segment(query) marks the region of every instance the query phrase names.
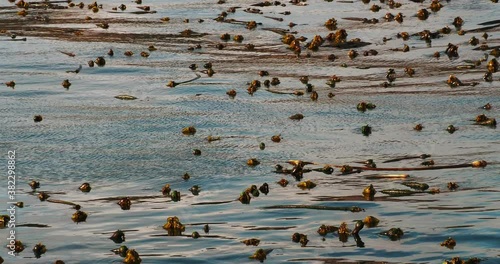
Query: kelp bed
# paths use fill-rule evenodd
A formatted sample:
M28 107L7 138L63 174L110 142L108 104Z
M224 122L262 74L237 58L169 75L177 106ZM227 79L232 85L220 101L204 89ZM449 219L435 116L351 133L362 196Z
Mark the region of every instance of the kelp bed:
M358 1L299 1L277 2L213 1L84 3L82 8L64 1L3 3L0 7L0 34L2 83L8 83L0 91L2 122L2 150L15 148L18 153L18 200L24 201L24 208L18 208L18 238L25 246L15 260L1 253L6 263L52 263L59 259L69 263L103 263L107 262L146 263L232 263L236 262L371 263L433 263L445 260L459 264L458 255L467 263L498 263L498 197L498 133L493 122L500 104L498 68L500 20L493 15L500 10L495 2L441 1L440 11L428 1ZM456 239L456 247L437 246L449 237ZM40 181L41 188L30 190L29 181ZM393 18L399 13L403 14L402 24ZM460 27L455 20L459 15L464 21ZM404 234L396 235L393 228L401 228ZM46 253L40 252L40 242L46 246ZM369 216L379 218L374 226ZM98 61L98 56L106 60L103 66ZM458 128L451 133L450 122ZM86 181L92 188L80 187Z

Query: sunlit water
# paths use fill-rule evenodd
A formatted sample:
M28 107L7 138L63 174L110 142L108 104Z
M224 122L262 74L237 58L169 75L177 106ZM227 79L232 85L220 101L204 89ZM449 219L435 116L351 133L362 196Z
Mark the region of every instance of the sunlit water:
M243 64L227 58L213 48L222 33L243 34L245 39L263 47L286 52L277 34L261 30L249 31L240 25L215 23L212 19L230 6L248 7L251 1L235 1L221 6L209 1L146 1L159 13L140 16L99 12L100 17L139 17L156 21L168 15L173 22L149 27L139 24L112 24L110 29L119 32L177 33L187 28L212 34L200 39L211 42L212 49L188 53L185 46L162 48L162 42L119 44L100 42L72 42L31 37L25 42L0 41L0 82L16 80L15 90L4 86L0 87L0 148L5 172L7 151L16 150L17 200L24 202L25 207L17 209L17 224L43 224L47 228L17 227L17 238L28 246L15 259L0 251L7 263L52 263L59 258L69 263L119 263L123 259L109 251L120 246L107 238L118 229L127 230L125 245L138 251L144 263L234 263L257 262L248 258L257 248L274 249L267 257L267 263L311 263L316 259L336 259L423 263L440 263L455 256L480 258L486 263L500 263L499 187L500 135L497 129L473 125L473 119L480 114L500 118L500 92L497 72L494 83L481 82L483 70L460 74L460 79L481 81L477 86L451 90L444 82L450 73L428 79L431 85L417 85L421 80L404 77L402 68L397 69L400 83L410 84L403 87L373 88L384 80L387 67L361 69L339 67L342 62L351 63L343 49L330 51L345 57L334 63L290 56L271 65L256 63ZM300 24L293 29L308 38L329 33L322 23L333 16L348 30L349 38L359 37L381 52L377 60L398 63L398 56L411 63L418 73L432 63L430 56L435 51L443 51L448 42L460 45L461 59L448 62L453 67L468 59L478 59L485 51L472 51L467 42L471 35L459 36L455 33L433 41L429 49L423 41L412 39L407 42L415 50L405 54L388 51L402 46L402 40L395 40L383 45L382 36L393 37L400 31L417 32L427 28L435 30L449 24L458 15L465 19L465 29L477 28L479 23L499 18L499 6L488 1L452 1L426 21L418 21L413 15L420 8L428 7L429 3L419 4L406 1L400 9L391 10L384 5L378 14L368 11L371 4L329 2L316 0L303 7L294 6L262 8L266 15L285 18L284 23L239 11L232 18L262 22L262 27L285 27L291 21ZM400 180L368 180L363 177L371 172L341 176L313 172L303 175L319 185L312 190L300 190L291 176L273 173L274 165L293 159L340 165L373 158L379 167L419 167L420 159L384 164L380 162L394 157L430 153L437 165L466 163L481 159L490 162L484 170L471 168L409 172L411 180L427 183L445 192L434 195L426 194L390 199L378 192L374 201L362 200L362 189L372 183L377 190L394 188L405 189ZM317 102L310 101L308 94L302 97L258 91L252 96L246 93L247 83L254 79L265 80L257 75L259 70L268 70L272 77L279 77L285 91L303 88L294 75L339 75L343 80L334 88L326 88L325 79L311 78L320 96ZM380 218L380 226L360 231L365 248L358 248L352 237L344 244L332 233L323 238L315 232L321 224L338 225L345 221L352 229L353 221L369 215ZM78 203L89 216L86 222L78 224L71 222L72 209L67 205L39 201L27 185L31 178L41 182L41 191L55 192L51 198ZM187 66L193 62L200 66L212 60L217 74L172 89L165 86L168 81L194 78ZM336 206L360 206L365 212L263 209L268 205L297 204ZM197 230L203 236L196 240L187 236L169 237L161 227L169 216L178 216L186 226L186 236ZM386 22L373 26L340 19L344 17L380 18L387 12L406 14L405 23ZM236 200L241 192L254 183L258 186L265 182L270 184L270 194L251 199L251 205L244 205ZM126 196L156 196L134 200L130 211L122 211L114 200L100 199ZM172 203L168 197L161 197L161 187L167 183L182 194L181 201ZM402 239L393 242L378 233L397 226L406 231ZM111 47L115 50L115 57L106 56L106 67L88 68L87 61L106 54ZM290 240L294 232L307 233L310 243L304 248ZM359 101L372 101L378 108L364 113L355 110ZM39 259L34 258L31 248L41 241L49 250ZM152 43L160 48L147 59L137 55ZM454 251L438 245L449 236L458 241ZM0 185L2 208L7 205L6 175ZM239 241L250 238L260 238L260 247L246 246ZM181 128L194 125L198 132L193 136L182 136ZM134 101L123 101L113 98L119 94L130 94L139 98ZM360 127L366 124L373 126L373 132L368 138L361 134ZM79 191L77 186L88 181L94 189L86 194ZM489 43L499 44L499 30L490 33ZM453 180L460 185L459 191L449 192L446 185ZM257 158L262 163L254 168L245 165L249 158ZM201 186L201 193L195 197L188 190L193 185ZM298 122L287 118L301 112L306 118ZM66 91L59 83L68 78L73 85ZM232 100L224 93L235 88L239 94ZM445 131L450 123L459 128L453 135ZM275 183L283 177L291 183L284 188ZM411 129L418 122L426 127L420 133ZM106 11L121 2L111 1L104 3ZM270 138L281 133L282 143L272 143ZM45 118L41 123L33 123L33 116L39 114ZM206 142L209 135L223 137L220 141ZM79 74L64 72L76 69L80 63L84 67ZM57 51L72 51L78 56L71 58ZM93 13L74 9L80 18ZM133 50L136 54L130 58L123 55L124 50ZM202 229L209 222L211 229L206 238ZM224 204L193 205L198 203L232 201ZM489 102L494 106L487 111L478 108ZM191 154L195 148L202 150L201 157ZM236 49L223 52L249 55ZM187 182L182 179L184 172L192 176ZM7 237L7 228L0 230L1 237ZM69 27L94 27L91 23ZM266 150L259 150L260 141L266 144ZM337 96L330 99L325 95L331 91ZM279 15L286 10L293 12L290 16ZM183 18L191 18L191 24L182 23ZM196 23L201 17L206 23Z

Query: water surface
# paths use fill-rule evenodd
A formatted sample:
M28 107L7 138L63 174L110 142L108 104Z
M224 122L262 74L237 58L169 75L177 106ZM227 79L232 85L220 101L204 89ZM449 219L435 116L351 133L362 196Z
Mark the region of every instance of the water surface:
M305 6L263 7L264 15L285 18L282 22L243 12L253 2L239 1L218 5L211 1L146 1L158 13L143 15L106 13L122 2L107 1L99 13L73 8L59 13L33 9L25 19L2 10L0 19L28 20L39 14L66 22L37 26L75 28L83 31L83 38L102 32L151 34L150 38L123 37L115 43L102 39L83 41L77 36L32 36L33 32L16 30L19 37L27 36L27 42L0 41L0 82L16 81L16 88L0 87L0 151L16 150L17 197L26 207L17 209L18 224L43 224L46 228L18 227L16 232L27 248L13 260L4 249L0 254L9 263L51 263L58 259L71 263L118 263L123 259L109 251L120 246L107 238L117 229L126 230L126 245L137 250L144 263L244 263L257 261L247 259L258 248L273 249L265 262L322 263L329 261L384 261L394 263L440 263L455 256L481 258L484 263L499 263L500 235L498 189L500 137L497 129L473 125L473 119L480 114L498 118L500 102L499 76L496 72L492 83L482 82L486 61L476 69L457 70L455 66L467 64L466 60L477 60L489 51L474 50L467 42L473 35L492 46L499 45L498 28L490 30L487 42L481 38L482 32L458 36L456 31L433 40L430 48L416 36L405 42L395 37L398 32L414 33L427 29L434 31L452 22L458 14L465 20L464 30L479 28L481 23L498 18L499 6L489 1L443 1L443 9L421 22L414 17L415 11L430 4L405 1L400 9L393 9L377 2L383 9L377 13L369 12L371 4L311 1ZM443 193L391 198L377 192L374 201L363 200L362 189L372 183L377 190L396 188L403 189L402 180L370 180L363 177L374 172L339 176L313 172L303 175L319 185L312 190L300 190L291 176L273 173L274 165L293 159L317 162L317 166L351 164L371 158L381 167L420 167L421 159L382 164L387 158L429 153L437 165L467 163L482 159L490 163L483 169L469 168L427 171L411 171L409 180L425 182ZM339 27L348 30L348 39L358 37L373 44L356 50L377 49L379 56L348 59L346 50L323 47L306 59L307 49L299 59L280 42L281 35L262 29L274 27L286 29L289 22L299 24L292 29L309 38L330 33L322 24L332 16L338 20ZM344 243L331 233L324 239L315 232L321 224L337 225L346 221L352 229L354 221L369 215L380 218L380 226L360 231L365 248L359 248L352 237ZM297 78L307 74L319 95L318 101L311 101L308 94L301 97L267 92L263 87L251 96L246 91L249 81L279 77L282 83L273 90L290 91L304 88ZM41 182L41 191L53 192L52 198L78 203L88 215L87 222L76 224L70 220L74 210L67 205L39 201L27 184L33 179ZM182 81L195 76L188 67L192 62L201 67L211 60L217 74L174 88L165 87L169 80ZM169 237L162 227L169 216L178 216L186 226L185 236L197 230L203 236L196 240L186 236ZM245 29L243 25L216 22L211 20L230 6L242 6L228 18L261 22L256 30ZM361 207L363 212L298 209L288 210L263 208L283 204ZM235 199L252 184L259 186L265 182L270 185L270 194L252 198L250 205L243 205ZM209 35L176 41L154 37L160 34L176 34L188 28ZM215 48L222 33L241 34L246 38L241 45L230 40L222 52ZM478 81L477 86L449 88L445 81L451 73L465 82ZM161 187L167 183L183 194L179 203L161 195ZM401 240L391 241L378 233L393 227L404 229L405 233ZM113 19L107 32L82 19L87 15L100 20ZM380 88L388 68L394 68L398 75L393 87ZM448 42L459 45L460 58L449 60L444 54ZM402 13L406 16L402 24L382 21L385 12ZM310 243L304 248L290 240L294 232L307 233ZM118 197L134 197L131 210L123 212L116 203ZM34 258L31 248L41 241L49 250L39 259ZM381 23L371 26L341 17L379 18ZM377 108L363 113L355 110L360 101L374 102ZM105 55L106 66L89 68L86 61ZM449 236L458 241L454 251L438 245ZM324 84L333 73L343 79L333 89ZM193 136L182 136L181 128L194 125L198 132ZM260 247L246 246L239 241L251 238L261 239ZM94 189L89 193L79 192L78 185L88 181ZM158 47L147 59L138 55L150 45ZM139 100L121 101L113 97L120 94L135 95ZM368 137L361 135L360 126L371 125L374 132ZM415 67L416 75L412 79L404 74L404 67ZM245 165L249 158L256 158L262 163L254 168ZM453 181L461 185L457 191L447 191L447 183ZM6 204L6 184L0 184L1 202ZM390 51L405 44L412 48L408 53ZM195 197L188 190L193 185L201 186L201 193ZM306 117L298 122L287 118L300 112ZM186 48L200 42L203 49L190 52ZM460 129L453 134L446 133L446 127L452 124ZM271 142L271 135L282 134L282 143ZM283 177L291 183L284 188L275 183ZM79 74L65 73L81 64L83 68ZM254 42L257 51L246 51L243 46ZM419 122L426 127L420 133L411 128ZM332 63L325 58L332 52L340 58ZM234 99L225 94L230 88L239 92ZM206 136L222 136L220 141L207 142ZM73 85L67 90L60 85L65 78ZM206 236L201 229L208 222L212 230ZM258 70L269 70L270 77L259 77ZM488 102L494 106L490 111L478 109ZM43 122L33 123L33 115L44 116ZM123 56L125 50L134 50L134 57ZM202 151L201 157L191 154L194 147ZM68 57L57 50L73 52L76 57ZM436 50L442 53L439 61L431 56ZM171 17L170 23L160 23L159 18ZM192 176L187 182L181 178L186 172ZM266 150L259 150L260 141L266 144ZM116 56L106 56L111 47ZM291 10L289 17L278 13ZM1 229L0 233L6 236L9 229ZM131 11L136 4L125 3ZM384 44L382 37L393 38Z

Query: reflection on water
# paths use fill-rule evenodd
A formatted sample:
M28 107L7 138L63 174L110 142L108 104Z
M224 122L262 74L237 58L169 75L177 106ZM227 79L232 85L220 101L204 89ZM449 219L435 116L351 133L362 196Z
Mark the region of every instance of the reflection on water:
M371 4L318 1L308 1L308 6L262 7L265 16L284 17L282 22L243 12L250 5L247 0L218 5L211 1L153 1L144 2L158 13L145 15L104 13L121 2L108 1L97 15L87 10L69 9L73 17L118 18L106 31L84 21L61 16L63 27L115 33L151 33L151 38L129 38L116 43L106 41L82 42L76 37L30 38L25 42L0 41L0 82L16 81L15 89L2 86L0 90L0 149L3 154L15 148L18 198L26 207L17 209L17 236L27 247L15 260L9 260L6 251L0 251L7 263L51 263L61 258L67 263L100 263L119 262L123 259L109 251L120 246L108 238L118 229L124 230L126 247L136 249L145 263L212 263L257 262L248 258L259 248L270 250L266 263L353 263L357 261L435 263L457 256L482 258L483 263L499 263L500 237L497 177L499 173L499 132L494 128L471 125L478 114L499 118L500 97L497 72L492 83L482 82L486 63L475 69L457 71L456 66L481 58L486 51L475 51L467 43L472 34L480 39L481 32L459 36L455 32L433 40L430 48L416 36L405 42L395 37L398 32L416 33L424 29L436 30L450 24L458 14L465 20L464 29L480 28L479 23L495 19L500 7L488 1L450 1L437 13L432 13L426 22L412 17L418 9L428 7L429 3L404 2L400 9L391 9L384 4L378 13L369 12ZM431 154L436 165L459 164L481 159L489 162L485 169L462 168L446 170L410 171L408 178L369 178L370 172L339 176L313 171L303 175L318 185L313 189L301 190L292 176L273 172L275 163L285 165L290 158L318 163L307 167L316 168L327 164L342 165L373 158L379 167L419 167L422 159L410 159L386 165L382 161L407 155ZM321 48L309 58L297 58L281 44L279 35L261 28L286 27L292 21L297 24L293 29L310 40L317 34L324 36L329 33L322 23L335 16L340 27L347 29L350 38L359 38L373 44L358 50L377 49L379 56L348 59L346 50ZM339 226L344 221L353 229L354 221L371 215L380 219L379 226L359 231L364 247L352 237L341 243L336 233L321 237L316 230L323 224ZM318 101L311 101L308 93L301 97L267 92L263 87L250 97L246 90L248 82L279 77L282 84L272 88L281 92L304 89L298 78L307 74L319 95ZM372 183L377 190L406 188L400 182L412 180L426 183L442 192L392 198L378 192L372 202L363 199L362 190ZM78 203L88 215L87 222L76 224L70 220L74 210L67 204L40 202L27 184L32 178L41 182L40 191L51 192L51 198ZM195 76L187 66L195 62L200 69L209 61L213 62L216 75L172 88L165 87L170 80L183 81ZM218 23L211 19L231 6L241 6L231 18L261 22L256 30L251 31L238 24ZM210 35L178 42L154 38L154 34L175 34L187 28ZM248 206L236 200L247 187L269 183L269 194L252 198ZM162 226L170 216L178 216L187 229L182 236L168 236ZM448 43L459 44L460 59L432 58L434 51L444 52ZM243 44L227 41L225 50L214 49L222 33L244 34ZM478 86L449 88L445 82L451 73L466 81L479 81ZM161 188L167 183L182 195L179 203L161 195ZM405 233L400 240L392 241L378 233L399 226ZM397 78L393 87L381 88L388 67L396 68ZM404 13L405 23L382 22L385 12ZM291 242L291 235L296 232L308 235L309 242L305 248ZM41 241L48 250L39 260L34 259L31 248ZM379 18L381 23L372 26L341 17ZM360 101L374 102L377 108L363 113L355 110ZM116 203L123 196L130 196L132 208L124 212ZM364 208L362 212L310 209L354 206ZM105 56L106 66L89 68L86 61ZM438 245L451 236L458 242L453 251ZM491 29L487 44L498 45L499 29ZM329 89L325 83L333 73L343 80ZM198 131L192 136L182 135L181 128L194 125ZM150 45L158 47L147 59L138 55ZM412 48L409 53L396 53L388 49L402 47L404 42ZM131 94L139 100L125 101L114 99L118 94ZM252 238L261 239L258 247L244 245L241 241ZM364 137L359 128L368 123L372 128L372 135ZM88 181L93 189L83 194L77 187ZM410 66L417 71L413 78L404 75L403 69ZM278 205L301 205L305 207L290 209L270 209ZM255 43L257 52L249 52L241 48L247 43ZM195 43L202 43L203 49L191 52L186 49ZM202 189L196 197L187 190L197 184ZM448 191L447 182L457 182L460 187L455 191ZM254 168L245 164L252 157L262 163ZM453 135L445 131L449 123L459 128ZM72 84L69 90L62 89L61 82L68 78ZM235 88L238 94L232 100L224 93ZM276 184L282 177L290 181L286 188ZM287 118L298 112L305 118L299 121ZM34 123L32 117L37 114L43 115L43 122ZM420 133L411 129L419 122L425 127ZM0 19L17 18L14 14L0 13ZM325 59L332 52L339 58L333 63ZM494 106L488 111L477 108L489 102ZM283 138L280 143L271 142L271 137L278 134ZM259 70L268 70L271 76L258 77ZM207 136L221 136L219 141L207 142ZM136 55L128 58L122 54L131 49ZM64 55L59 50L76 53L75 58ZM65 73L82 65L81 73ZM111 48L116 52L112 58L104 54ZM200 232L200 239L190 238L193 231ZM170 23L160 23L158 19L169 16ZM126 3L129 11L136 11L135 4ZM192 155L193 149L201 149L201 156ZM210 227L209 234L202 231L207 222ZM188 181L181 178L186 172L192 176ZM0 184L0 192L6 193L6 184ZM32 9L35 14L46 15L42 10ZM0 234L7 236L8 229L1 229ZM263 151L258 148L262 141L266 146ZM393 38L385 44L381 37ZM292 11L289 16L280 15L285 11ZM337 96L328 99L329 91Z

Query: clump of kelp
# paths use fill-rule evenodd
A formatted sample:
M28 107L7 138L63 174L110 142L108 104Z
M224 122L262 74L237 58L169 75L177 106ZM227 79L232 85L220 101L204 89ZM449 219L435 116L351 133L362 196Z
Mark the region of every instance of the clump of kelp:
M357 247L364 247L364 243L358 233L365 227L365 222L361 220L355 220L354 228L351 230L346 222L342 222L338 227L333 225L322 225L318 228L317 233L325 239L329 234L333 234L338 236L338 240L344 243L348 242L348 238L352 235L355 240ZM295 233L292 240L297 236L302 235L300 236L305 236L298 233ZM307 245L302 243L302 247Z
M476 257L472 257L468 259L463 259L459 257L454 257L449 260L446 260L442 263L445 264L479 264L481 261L482 260Z
M291 22L287 24L290 29L260 27L265 23L253 20L244 21L232 18L238 9L258 16L264 14L264 7L293 5L297 7L309 4L305 1L274 2L268 1L252 4L248 8L232 7L214 16L214 22L232 24L243 32L255 30L265 30L281 35L275 39L282 49L272 49L240 42L253 40L242 34L233 35L234 45L228 42L232 39L229 33L215 34L224 44L207 41L206 36L211 37L209 33L200 33L187 29L174 34L123 33L113 31L113 23L129 24L138 23L163 25L172 22L168 16L156 21L108 18L98 15L104 12L116 14L124 13L146 15L155 13L151 6L135 6L142 11L131 11L132 6L109 7L95 2L90 4L56 1L30 2L20 0L7 10L14 10L15 19L0 13L0 33L7 36L6 41L30 41L26 38L18 38L16 34L31 37L49 37L64 40L88 42L129 43L132 38L136 44L144 44L148 51L132 50L97 52L86 64L90 67L102 68L114 62L105 58L121 55L132 58L140 53L145 65L158 49L151 42L158 43L159 48L182 46L184 50L178 52L216 52L229 60L225 69L223 63L218 63L217 72L237 68L233 66L239 61L256 63L255 55L262 51L262 64L270 64L279 58L290 58L300 63L307 59L313 61L319 57L330 63L340 62L341 67L352 65L361 70L373 67L383 68L376 78L386 90L405 85L404 79L438 76L448 77L444 85L442 81L438 85L459 89L471 89L480 84L481 77L485 82L494 82L499 66L496 58L488 59L488 55L451 69L447 63L437 63L442 54L446 54L450 60L457 60L468 46L452 43L431 55L435 63L435 67L420 67L419 63L406 62L388 68L374 57L380 53L395 52L413 52L414 48L404 44L395 49L362 49L372 44L359 38L347 39L355 29L343 24L343 20L332 18L322 23L330 32L326 35L316 34L309 40L295 31L291 31L297 24ZM337 176L343 177L368 171L420 171L463 168L485 168L488 162L479 160L468 163L441 165L438 160L425 160L417 166L403 167L378 167L373 159L361 162L362 166L343 164L324 164L296 159L284 162L292 166L287 168L277 164L274 172L283 177L276 183L284 188L312 192L321 187L322 182L315 179L303 180L304 174L320 172L331 178L335 168L339 168ZM307 95L314 104L322 100L320 93L327 89L339 88L344 82L336 75L310 77L302 72L288 73L284 76L276 76L263 81L251 80L246 88L249 95L253 95L265 86L265 91L285 97ZM364 227L371 228L378 226L380 220L373 216L368 216L362 220L353 219L352 230L347 222L342 222L338 226L322 224L317 232L321 237L336 236L345 244L349 237L353 237L358 247L365 247L359 233ZM377 193L396 196L439 194L440 188L432 188L425 182L405 181L400 183L411 189L394 189L376 190L374 184L359 187L364 198L370 202L378 199ZM69 205L74 212L70 217L73 222L83 225L88 220L92 219L92 213L86 213L80 205L72 202L54 199L59 193L40 191L40 182L30 181L32 193L41 201ZM498 20L482 25L486 27L468 30L461 29L468 22L457 16L451 23L459 35L483 32L484 43L475 49L486 51L493 57L500 56L499 47L491 47L486 44L488 32L500 26ZM396 35L382 38L383 43L401 38L405 42L411 38L421 41L430 48L434 39L445 37L453 31L445 24L441 29L432 31L427 29L416 33L401 32ZM168 203L181 201L181 191L171 189L170 183L161 189L162 195L147 197L117 197L104 200L115 202L126 213L131 210L137 199L169 199ZM359 213L366 210L357 206L338 206L295 204L266 206L262 210L323 210ZM270 193L270 184L264 183L259 187L252 185L243 190L237 199L219 203L238 202L249 205L251 200ZM184 81L169 81L165 86L173 88L196 81L201 78L200 72L210 78L216 73L211 61L203 65L204 70L198 71L196 63L187 67L197 76ZM169 236L182 236L187 229L177 216L168 217L163 227ZM136 250L123 245L111 251L123 258L123 262L133 264L143 262ZM393 240L404 239L405 233L401 228L393 227L377 234ZM302 247L310 246L313 235L294 232L290 239ZM386 22L404 23L414 19L400 12L394 15L388 12L383 18ZM496 119L482 114L473 119L473 125L496 127ZM279 77L298 77L303 88L283 88ZM264 262L274 249L257 249L249 258ZM366 115L378 107L373 102L363 101L356 105L356 109ZM245 163L252 168L270 163L266 158L249 156ZM371 174L369 179L405 179L409 175L403 174ZM379 162L383 164L407 160L430 158L429 153L416 156L405 156ZM125 242L125 230L117 229L109 238L117 245ZM416 5L416 19L424 22L434 14ZM367 137L377 130L367 124L357 124L357 131ZM356 18L341 18L367 25L377 25L380 19ZM22 80L12 80L8 78L4 83L8 90L22 89ZM287 139L280 134L266 135L267 143L286 143ZM39 243L32 248L37 259L48 252L45 244ZM185 136L196 137L197 129L190 123L180 131ZM443 263L478 263L480 259L474 258L463 260L457 257ZM309 117L300 112L287 117L295 122L305 122ZM434 13L447 8L438 1L433 0L429 8ZM65 72L73 74L85 74L85 61L81 61L77 69ZM90 183L85 182L78 189L86 195L92 196ZM243 245L258 246L262 240L255 238L242 240ZM393 1L379 1L391 9L398 9L403 4ZM70 27L62 29L61 25L91 24L94 29ZM68 90L72 85L69 79L53 81ZM442 124L443 128L451 134L462 131L452 125ZM451 237L440 244L452 249L457 243ZM139 99L133 95L121 94L116 99L130 101ZM463 72L479 75L476 79L462 81ZM195 196L200 194L201 186L195 184L188 190ZM15 252L20 253L26 247L18 239L15 243ZM474 47L480 44L479 39L473 36L465 42ZM229 136L207 136L207 142L223 140ZM4 228L11 219L8 215L1 215L0 223ZM313 79L321 79L328 87L324 89L312 83ZM238 93L238 88L229 90L225 93L233 100ZM58 55L64 54L72 58L78 58L77 54L67 51L59 51ZM376 13L385 7L374 4L368 9ZM253 53L248 55L225 52L232 49ZM457 190L458 184L451 182L447 183L448 190ZM86 14L85 18L68 16L69 12ZM281 23L285 20L280 17L261 16ZM42 115L34 115L33 122L40 123L43 119ZM258 75L262 78L268 76L270 72L261 70ZM189 235L193 238L202 237L196 230ZM481 108L489 111L493 107L489 102ZM298 183L292 184L285 178L290 175ZM266 151L266 143L260 142L259 150ZM423 125L418 123L413 130L422 131ZM192 178L187 172L181 178L186 181ZM193 155L200 156L202 151L194 148ZM332 99L336 95L328 89L328 97ZM316 56L322 52L328 52L328 56ZM210 231L207 223L204 228L205 234ZM290 11L278 13L284 16L289 15ZM183 22L189 24L189 19L184 17ZM17 203L18 208L23 208L23 203ZM37 15L43 9L46 15ZM136 4L142 4L142 0L135 0ZM331 53L332 48L341 52Z
M175 217L169 217L163 227L168 232L169 236L178 236L182 234L185 230L185 226L181 223L178 217L174 216Z

